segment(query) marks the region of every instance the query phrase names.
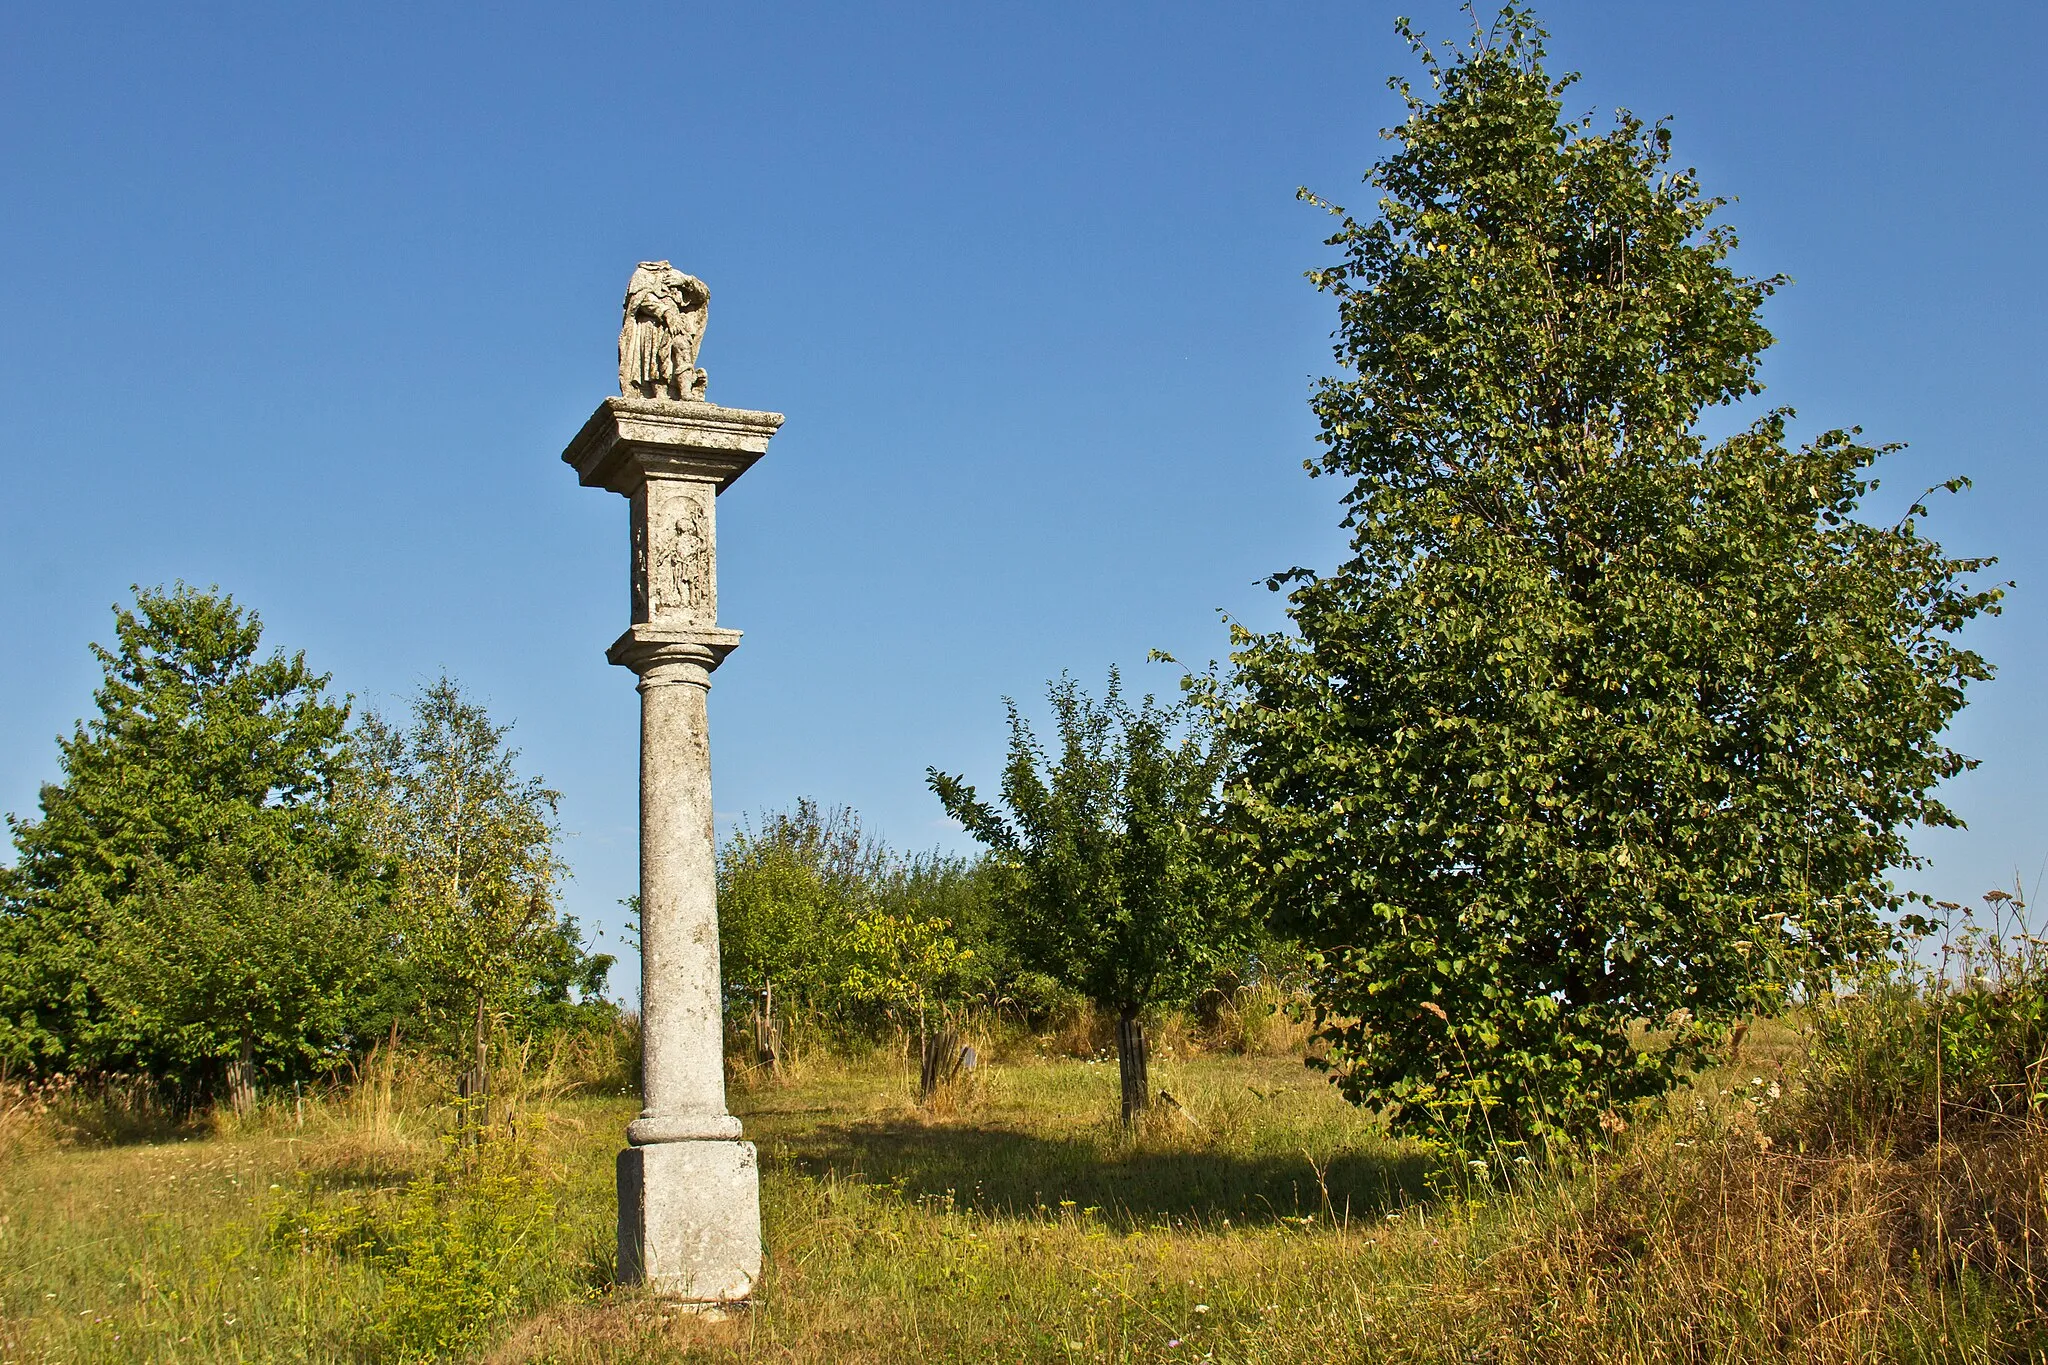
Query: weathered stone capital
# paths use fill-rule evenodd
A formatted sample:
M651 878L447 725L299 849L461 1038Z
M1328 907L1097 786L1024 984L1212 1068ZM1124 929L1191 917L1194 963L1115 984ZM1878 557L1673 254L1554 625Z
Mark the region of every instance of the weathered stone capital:
M563 453L563 460L576 468L581 483L629 496L650 477L710 482L720 492L760 459L784 419L781 414L723 407L703 401L671 401L616 397L605 399Z
M678 684L689 684L709 689L709 676L739 644L743 632L713 627L675 627L643 623L632 626L609 647L606 657L611 664L631 668L640 678L640 688Z

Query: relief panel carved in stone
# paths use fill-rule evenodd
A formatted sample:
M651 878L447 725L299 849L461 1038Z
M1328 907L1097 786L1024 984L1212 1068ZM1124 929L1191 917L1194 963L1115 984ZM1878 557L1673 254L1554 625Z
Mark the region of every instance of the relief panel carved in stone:
M714 489L710 484L691 481L650 480L632 495L632 618L634 622L710 627L716 624Z

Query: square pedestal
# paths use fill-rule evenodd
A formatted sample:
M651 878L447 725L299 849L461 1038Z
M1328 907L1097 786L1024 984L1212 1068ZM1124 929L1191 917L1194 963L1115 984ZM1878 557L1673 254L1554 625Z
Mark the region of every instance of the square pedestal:
M654 1291L689 1302L715 1304L748 1298L761 1271L762 1253L757 1156L751 1141L702 1140L669 1142L626 1148L617 1158L619 1283L646 1285Z

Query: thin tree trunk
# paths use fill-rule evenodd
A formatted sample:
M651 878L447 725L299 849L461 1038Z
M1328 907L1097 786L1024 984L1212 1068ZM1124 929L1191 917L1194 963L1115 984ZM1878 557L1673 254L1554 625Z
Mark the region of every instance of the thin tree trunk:
M242 1028L238 1055L230 1064L228 1070L228 1087L231 1106L238 1116L247 1117L255 1109L256 1099L254 1060L253 1029L246 1021Z
M1126 1005L1121 1011L1116 1031L1121 1089L1121 1119L1126 1126L1134 1125L1149 1105L1149 1076L1145 1033L1135 1005Z
M782 1075L782 1038L775 1016L771 982L765 985L759 1002L754 1012L753 1025L756 1064L768 1066L772 1078L780 1079Z
M476 1003L474 1046L474 1062L471 1078L469 1098L473 1101L472 1114L476 1138L480 1142L488 1124L489 1110L489 1099L487 1043L488 1039L486 999L480 991Z

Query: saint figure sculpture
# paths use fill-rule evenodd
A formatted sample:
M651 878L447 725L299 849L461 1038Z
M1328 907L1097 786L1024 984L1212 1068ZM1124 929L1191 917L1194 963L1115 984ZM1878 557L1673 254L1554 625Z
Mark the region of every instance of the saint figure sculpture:
M695 365L708 314L708 287L700 280L676 269L666 260L639 263L631 277L625 297L618 350L621 393L626 396L673 401L703 401L707 374Z

